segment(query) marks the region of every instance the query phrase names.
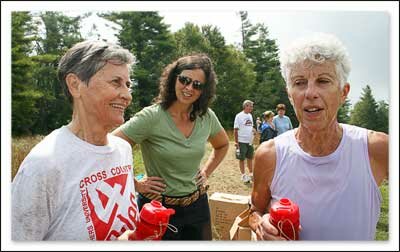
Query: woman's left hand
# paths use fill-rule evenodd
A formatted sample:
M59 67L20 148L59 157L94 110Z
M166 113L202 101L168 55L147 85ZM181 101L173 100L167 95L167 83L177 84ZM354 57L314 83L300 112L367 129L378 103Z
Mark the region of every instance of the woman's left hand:
M199 171L196 176L196 186L206 185L207 183L207 175L205 171L203 170L199 170Z

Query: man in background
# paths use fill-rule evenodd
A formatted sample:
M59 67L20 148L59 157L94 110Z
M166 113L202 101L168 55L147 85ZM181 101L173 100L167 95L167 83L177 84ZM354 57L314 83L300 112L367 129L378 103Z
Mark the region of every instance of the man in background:
M239 165L241 174L241 180L245 183L250 182L253 176L252 169L252 164L254 151L253 142L254 134L256 133L253 125L253 118L251 113L253 110L253 102L249 100L245 100L243 103L243 110L235 116L234 125L234 135L236 151L236 157L239 161ZM247 159L247 166L249 171L249 175L246 174L245 169L245 165L244 160Z

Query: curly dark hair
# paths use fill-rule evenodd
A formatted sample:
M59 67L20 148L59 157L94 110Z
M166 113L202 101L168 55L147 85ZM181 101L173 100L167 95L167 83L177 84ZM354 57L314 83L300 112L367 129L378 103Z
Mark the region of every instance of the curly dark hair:
M216 74L214 71L212 63L208 55L201 53L194 54L188 55L182 57L165 67L160 79L159 88L159 93L153 102L157 104L160 104L163 109L167 110L177 99L175 91L175 85L177 77L183 70L202 69L205 75L206 79L205 85L199 98L193 103L193 107L190 113L190 120L194 121L198 116L202 117L207 112L208 108L215 98L217 79Z

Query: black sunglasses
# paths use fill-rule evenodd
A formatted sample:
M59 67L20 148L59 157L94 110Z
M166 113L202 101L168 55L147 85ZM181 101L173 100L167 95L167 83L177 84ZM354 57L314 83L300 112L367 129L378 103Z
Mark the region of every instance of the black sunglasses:
M202 90L204 88L204 84L197 80L193 80L189 77L182 75L178 75L178 78L179 82L186 86L191 84L192 83L193 88L197 90Z

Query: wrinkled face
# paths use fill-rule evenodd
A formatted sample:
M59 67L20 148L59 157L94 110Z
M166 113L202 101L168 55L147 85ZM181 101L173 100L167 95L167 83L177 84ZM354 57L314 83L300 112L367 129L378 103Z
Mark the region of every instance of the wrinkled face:
M177 102L184 104L189 105L193 104L200 96L203 90L194 88L194 85L198 85L200 81L200 85L204 85L206 80L205 74L202 69L190 69L184 70L179 74L185 79L187 85L181 82L178 77L176 78L175 89L177 100Z
M298 64L292 69L287 89L289 99L295 110L296 114L301 126L314 131L317 130L325 129L337 121L337 111L346 98L350 88L347 82L341 90L333 62L328 61L321 64L311 64L308 62Z
M124 111L130 103L132 99L130 92L130 88L131 82L129 76L129 70L127 64L119 65L108 63L92 77L86 87L86 84L80 85L80 92L81 96L79 110L83 110L83 116L87 117L90 123L95 123L106 128L113 128L124 123Z

